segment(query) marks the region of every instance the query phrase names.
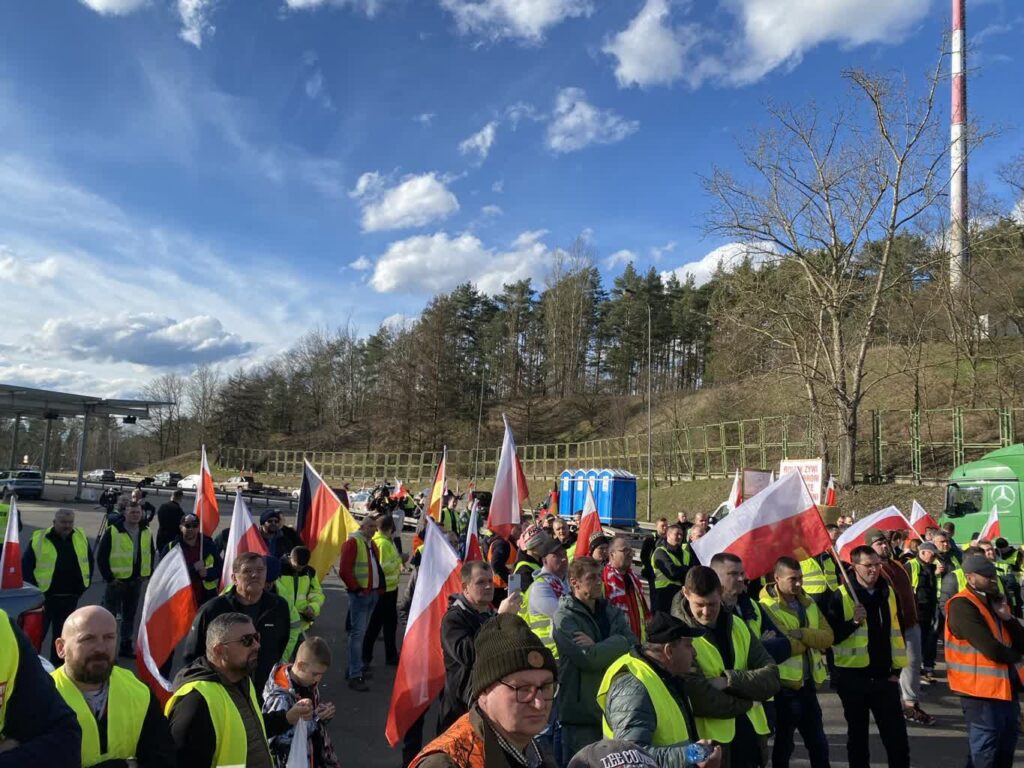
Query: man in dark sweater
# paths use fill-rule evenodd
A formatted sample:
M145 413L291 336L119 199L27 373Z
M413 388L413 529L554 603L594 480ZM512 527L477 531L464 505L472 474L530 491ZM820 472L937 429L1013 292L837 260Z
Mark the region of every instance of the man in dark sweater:
M948 601L945 637L945 651L950 689L961 695L961 703L968 729L970 765L1006 768L1012 767L1019 730L1020 707L1018 701L1022 686L1017 666L1024 657L1024 629L1014 617L1006 600L998 591L998 571L992 562L980 555L966 555L963 565L967 586Z
M935 682L933 675L937 654L937 636L935 632L935 624L938 607L938 584L936 572L936 559L938 552L934 544L925 542L919 545L916 556L905 564L916 599L922 646L922 683L929 685Z
M184 511L180 503L183 498L183 491L177 488L171 495L170 500L161 505L156 512L158 527L156 545L157 551L161 550L178 535L179 528L181 521L184 516Z

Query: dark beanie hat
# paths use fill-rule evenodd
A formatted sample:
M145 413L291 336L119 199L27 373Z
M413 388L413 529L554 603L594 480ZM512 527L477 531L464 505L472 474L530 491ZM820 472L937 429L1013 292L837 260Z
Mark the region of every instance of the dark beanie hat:
M483 625L475 641L476 657L471 676L472 690L471 698L474 702L481 693L505 676L524 670L549 669L557 680L558 666L551 652L530 629L523 619L513 614L498 614Z

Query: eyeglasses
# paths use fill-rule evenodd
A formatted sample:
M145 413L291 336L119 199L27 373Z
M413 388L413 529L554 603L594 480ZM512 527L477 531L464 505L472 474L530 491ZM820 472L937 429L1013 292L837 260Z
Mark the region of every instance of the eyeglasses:
M880 563L855 563L855 567L863 568L866 570L878 570L882 567Z
M503 680L499 680L498 682L514 691L517 703L529 703L535 700L538 696L545 701L552 701L556 696L559 689L558 683L553 681L540 685L527 685L515 686Z
M198 524L184 524L183 523L182 528L187 529L198 529Z
M247 648L259 643L260 639L260 633L258 632L246 634L234 640L229 640L223 641L223 644L239 643Z

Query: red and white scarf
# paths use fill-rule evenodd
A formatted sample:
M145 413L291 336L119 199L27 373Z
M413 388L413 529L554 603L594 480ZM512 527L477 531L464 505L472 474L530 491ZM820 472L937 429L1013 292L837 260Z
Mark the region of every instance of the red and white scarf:
M630 569L625 575L609 564L605 566L602 574L605 587L605 597L612 604L618 607L626 613L631 628L636 637L643 643L646 637L646 628L649 612L643 593L642 585L639 579Z

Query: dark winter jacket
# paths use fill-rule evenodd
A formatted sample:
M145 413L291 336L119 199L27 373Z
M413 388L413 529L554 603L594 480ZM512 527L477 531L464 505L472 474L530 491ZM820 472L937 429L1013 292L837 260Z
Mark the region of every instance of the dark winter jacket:
M89 585L83 583L82 575L72 537L63 538L51 529L47 532L46 537L55 547L57 554L52 580L46 592L50 595L82 595ZM36 559L36 550L30 545L25 548L22 560L22 569L25 581L38 585L35 577ZM90 545L87 553L89 564L90 581L94 566L93 549Z
M445 685L439 713L439 732L467 712L471 703L471 674L476 658L475 640L484 623L496 614L491 611L480 612L460 593L450 598L448 608L442 620L441 637L446 673Z

